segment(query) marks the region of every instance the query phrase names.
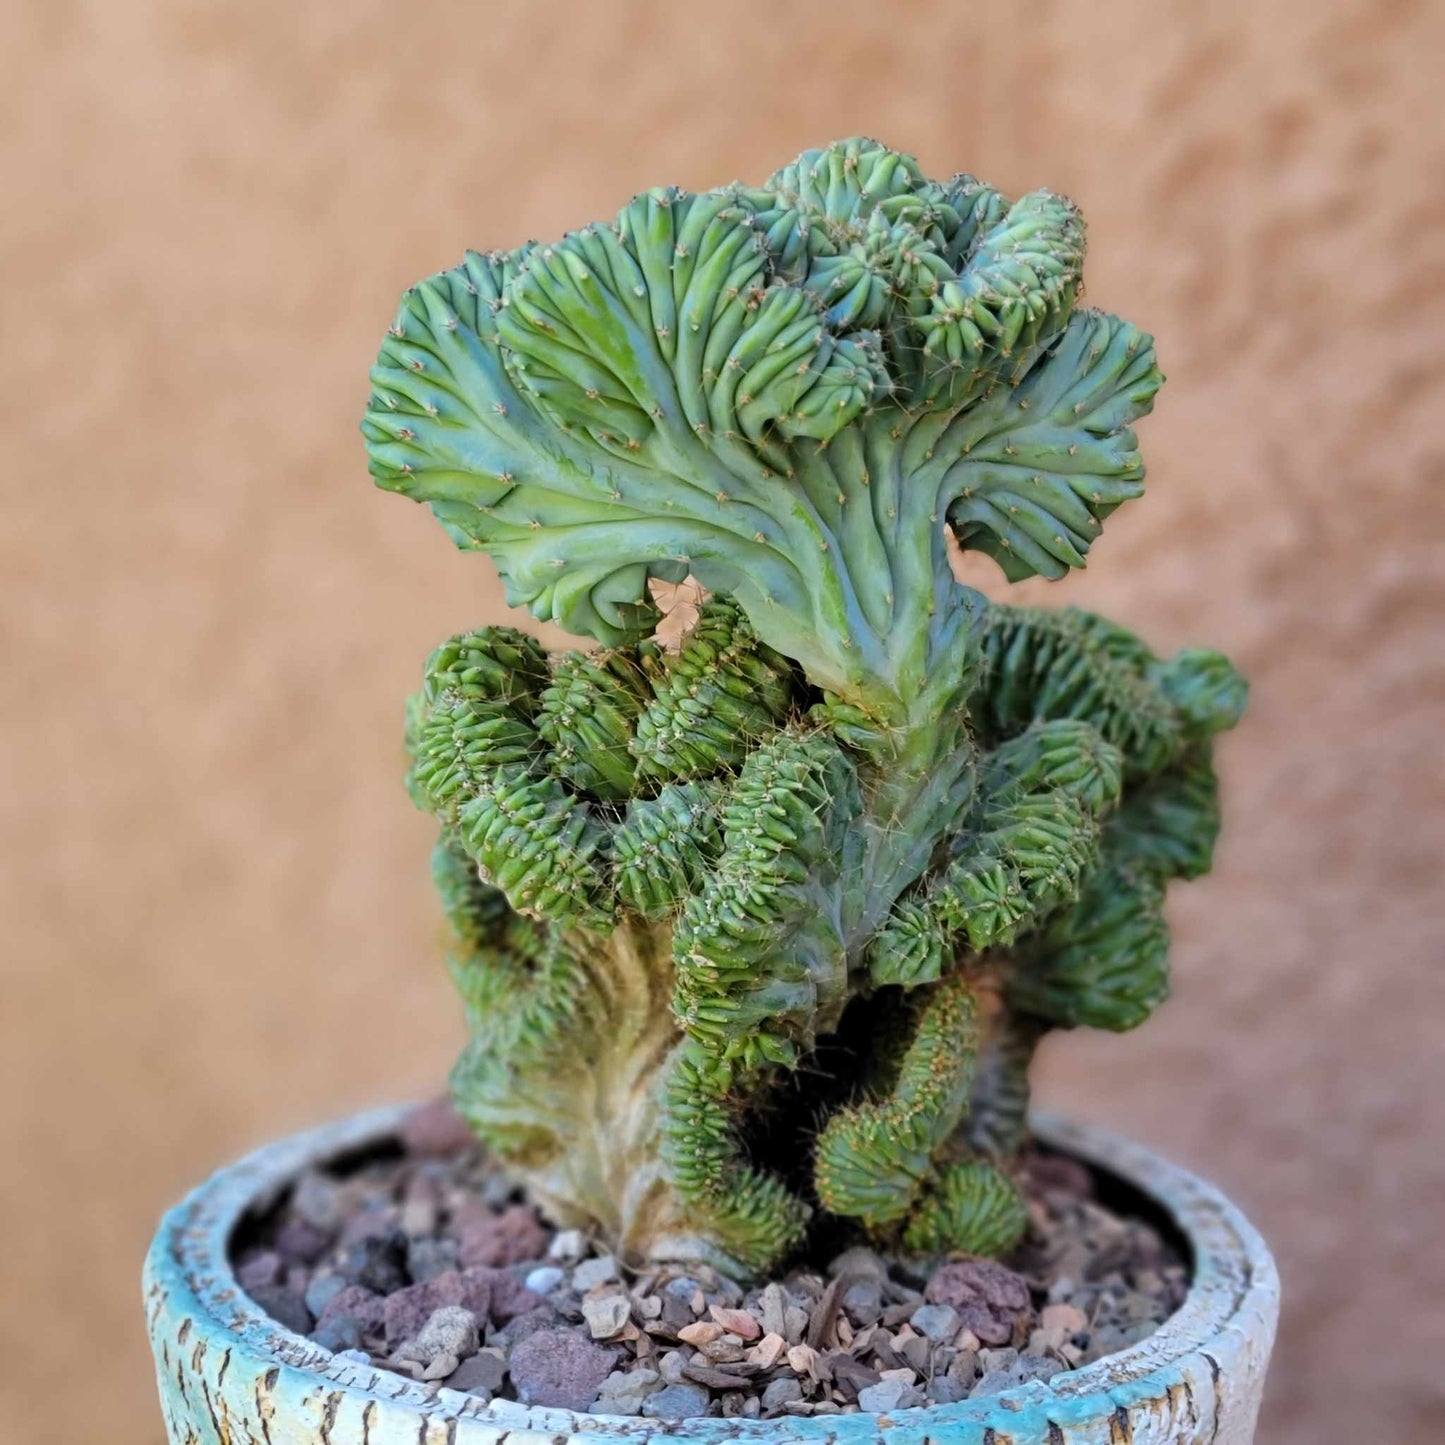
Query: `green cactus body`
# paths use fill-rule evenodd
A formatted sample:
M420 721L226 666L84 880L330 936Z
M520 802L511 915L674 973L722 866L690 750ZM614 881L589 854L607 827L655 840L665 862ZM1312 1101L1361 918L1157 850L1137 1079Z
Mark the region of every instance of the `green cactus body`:
M972 982L961 970L921 992L907 1041L890 1087L879 1095L836 1112L819 1135L813 1172L819 1201L829 1212L854 1218L873 1229L896 1224L908 1217L919 1195L935 1181L935 1160L954 1134L966 1110L978 1046L979 1034Z
M1115 316L1079 308L1085 231L1073 205L1044 190L1012 202L970 177L930 182L908 156L856 139L804 155L759 187L654 191L553 244L479 255L408 290L378 360L363 428L378 484L429 504L456 543L492 557L513 601L602 647L550 655L512 628L481 629L438 648L407 714L411 794L442 828L435 869L472 1038L452 1080L464 1115L555 1218L599 1229L632 1259L706 1260L756 1276L802 1245L822 1215L911 1251L1005 1251L1025 1224L1011 1165L1025 1137L1028 1065L1050 1027L1132 1028L1166 993L1165 884L1207 871L1218 822L1210 739L1238 719L1245 685L1219 654L1193 649L1162 662L1124 628L1083 612L1009 607L955 581L946 540L994 557L1006 578L1057 577L1084 563L1108 513L1143 490L1134 432L1161 382L1149 337ZM694 579L706 601L674 650L657 641L652 585Z

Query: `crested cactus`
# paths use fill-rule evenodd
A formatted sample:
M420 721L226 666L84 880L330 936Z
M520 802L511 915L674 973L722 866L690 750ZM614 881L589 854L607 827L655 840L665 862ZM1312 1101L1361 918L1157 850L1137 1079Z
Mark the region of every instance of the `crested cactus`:
M460 1110L557 1220L596 1228L631 1259L710 1261L743 1276L767 1271L830 1215L901 1249L1005 1251L1025 1224L1012 1169L1026 1130L1028 1063L1051 1028L1133 1028L1167 991L1164 885L1207 870L1218 821L1209 740L1239 717L1245 684L1219 654L1193 649L1166 661L1102 617L1007 606L955 581L946 539L993 556L1009 581L1082 567L1106 515L1143 489L1134 431L1161 383L1150 338L1118 317L1080 307L1084 225L1069 201L1042 190L1014 202L967 176L931 182L908 156L856 139L805 154L760 187L653 191L557 242L468 258L407 291L375 368L363 429L378 485L428 503L457 544L491 556L513 601L601 646L548 657L526 636L499 626L456 637L433 654L409 716L410 791L441 827L435 865L471 1040L452 1077ZM653 584L692 578L707 600L678 645L659 642Z

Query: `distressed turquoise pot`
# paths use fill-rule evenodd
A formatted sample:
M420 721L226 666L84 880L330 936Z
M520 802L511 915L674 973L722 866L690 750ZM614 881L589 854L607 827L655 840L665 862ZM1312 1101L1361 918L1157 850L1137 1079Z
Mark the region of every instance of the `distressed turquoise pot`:
M167 1431L173 1445L639 1445L662 1439L712 1445L735 1441L748 1445L875 1445L1161 1445L1178 1442L1248 1445L1252 1438L1277 1318L1279 1279L1266 1245L1237 1209L1212 1187L1141 1148L1091 1127L1038 1119L1036 1129L1043 1141L1133 1185L1172 1218L1194 1253L1194 1282L1184 1305L1153 1337L1086 1368L984 1399L898 1412L759 1421L707 1418L668 1424L648 1419L583 1415L501 1401L485 1404L458 1392L345 1362L272 1321L240 1291L228 1262L228 1239L247 1210L265 1204L305 1167L384 1140L395 1130L400 1110L364 1115L268 1146L215 1176L165 1217L145 1263L145 1303Z

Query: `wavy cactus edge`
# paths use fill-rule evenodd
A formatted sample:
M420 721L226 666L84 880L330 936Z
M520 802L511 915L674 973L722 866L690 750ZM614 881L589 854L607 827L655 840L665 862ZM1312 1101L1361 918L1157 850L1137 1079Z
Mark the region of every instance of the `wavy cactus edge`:
M948 542L992 556L1008 582L1082 567L1111 511L1143 491L1135 432L1161 382L1150 337L1116 317L1081 307L1084 223L1070 201L1044 190L1011 202L970 176L929 181L910 157L862 139L806 153L758 187L652 191L557 242L480 255L408 289L375 366L363 431L377 484L429 505L457 544L493 559L513 601L598 645L551 655L509 627L465 633L434 651L408 715L409 791L441 827L435 867L471 1040L452 1077L458 1108L556 1221L596 1229L635 1261L708 1261L742 1277L765 1275L829 1219L897 1250L1005 1252L1025 1227L1012 1167L1026 1137L1028 1063L1051 1028L1134 1028L1167 994L1166 884L1207 871L1219 822L1211 740L1239 719L1247 688L1220 653L1191 648L1165 661L1106 618L995 602L954 579ZM670 649L657 638L656 587L689 578L704 597L694 626Z

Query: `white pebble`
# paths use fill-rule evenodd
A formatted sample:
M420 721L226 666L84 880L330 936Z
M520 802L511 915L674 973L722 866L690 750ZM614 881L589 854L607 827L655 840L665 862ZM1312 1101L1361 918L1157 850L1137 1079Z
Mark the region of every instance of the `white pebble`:
M540 1266L531 1271L525 1278L524 1283L526 1288L540 1295L548 1295L562 1283L565 1278L565 1273L561 1268L554 1266Z
M548 1258L567 1261L580 1258L585 1248L585 1240L581 1230L569 1229L558 1232L553 1239L547 1253Z
M630 1315L630 1305L626 1295L611 1295L598 1298L587 1298L582 1301L581 1310L593 1339L608 1339L619 1333L627 1323Z

